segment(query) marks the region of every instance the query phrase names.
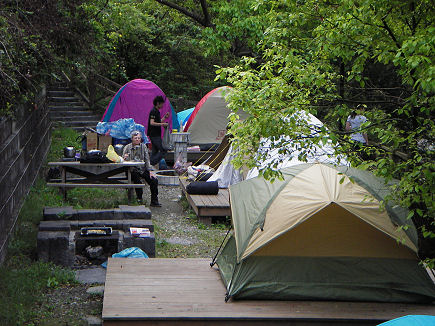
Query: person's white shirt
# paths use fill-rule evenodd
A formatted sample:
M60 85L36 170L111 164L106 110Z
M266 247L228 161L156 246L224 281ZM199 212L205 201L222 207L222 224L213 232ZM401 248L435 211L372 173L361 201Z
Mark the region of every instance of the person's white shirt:
M362 124L366 122L367 120L366 116L360 115L356 115L353 119L350 115L347 119L347 121L350 125L352 131L359 131ZM351 134L351 139L365 144L366 142L365 138L361 132L355 132Z

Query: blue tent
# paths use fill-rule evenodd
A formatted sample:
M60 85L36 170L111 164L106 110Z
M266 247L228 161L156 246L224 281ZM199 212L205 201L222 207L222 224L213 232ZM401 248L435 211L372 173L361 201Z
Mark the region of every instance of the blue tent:
M409 315L398 318L379 324L378 326L435 326L435 316L425 315Z
M194 110L196 108L194 107L182 111L178 113L177 114L178 125L180 126L180 124L181 124L183 128L185 124Z

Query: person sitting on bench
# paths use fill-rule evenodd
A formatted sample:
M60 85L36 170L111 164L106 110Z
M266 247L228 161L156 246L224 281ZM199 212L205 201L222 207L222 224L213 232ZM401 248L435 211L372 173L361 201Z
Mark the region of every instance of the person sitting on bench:
M123 152L123 156L124 160L129 161L145 162L145 166L140 168L134 168L131 174L132 180L135 184L141 184L141 178L144 178L150 187L151 195L151 201L150 206L155 207L162 207L158 200L158 181L156 176L152 170L150 162L149 154L147 146L142 142L142 136L140 131L133 131L131 134L132 143L127 144L124 148ZM142 203L143 188L135 188L137 199L139 203Z

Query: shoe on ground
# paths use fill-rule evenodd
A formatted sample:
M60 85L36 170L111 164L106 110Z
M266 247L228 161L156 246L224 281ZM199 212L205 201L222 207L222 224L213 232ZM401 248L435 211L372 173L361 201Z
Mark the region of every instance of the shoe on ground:
M150 205L152 207L162 207L162 205L158 202L151 202Z
M139 198L137 200L138 205L139 204L143 204L143 200Z

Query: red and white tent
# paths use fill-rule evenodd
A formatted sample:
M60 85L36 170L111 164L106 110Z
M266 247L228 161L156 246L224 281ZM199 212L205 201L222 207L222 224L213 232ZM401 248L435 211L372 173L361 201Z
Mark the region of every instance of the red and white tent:
M190 143L195 145L206 144L216 144L221 142L224 138L229 121L228 117L231 111L227 106L225 95L231 88L227 86L223 86L212 90L208 93L198 102L184 127L184 132L190 132ZM242 117L246 117L242 110L239 113Z

